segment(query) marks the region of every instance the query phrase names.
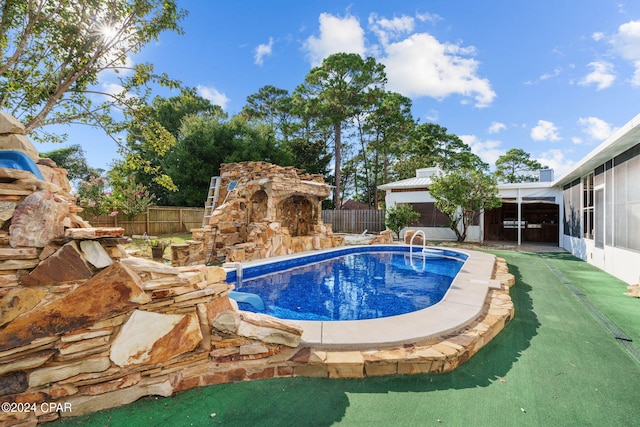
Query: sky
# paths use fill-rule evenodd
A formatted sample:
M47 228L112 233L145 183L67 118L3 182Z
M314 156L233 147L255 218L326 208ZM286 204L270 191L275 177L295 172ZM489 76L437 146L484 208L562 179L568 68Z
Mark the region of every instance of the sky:
M166 33L130 60L135 63L148 62L187 86L195 87L200 95L223 107L230 116L241 111L248 97L267 84L293 91L312 68L332 53L345 52L371 56L384 65L388 80L387 89L412 98L414 119L438 124L459 137L482 159L491 165L510 148L521 148L560 176L640 111L640 3L636 0L609 1L603 0L493 0L485 3L476 0L258 1L178 0L179 6L190 12L182 23L184 34ZM56 128L70 135L66 145L81 143L90 166L107 169L118 156L116 144L100 130L80 125ZM111 74L103 73L99 84L106 88L116 83ZM48 151L61 145L38 144L39 151ZM165 97L176 93L157 93Z

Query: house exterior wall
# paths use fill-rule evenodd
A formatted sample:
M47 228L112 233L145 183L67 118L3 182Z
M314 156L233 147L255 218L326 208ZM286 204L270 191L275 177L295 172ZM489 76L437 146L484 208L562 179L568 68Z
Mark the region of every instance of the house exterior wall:
M640 182L640 138L635 145L588 170L581 176L563 184L564 212L564 221L562 247L576 256L606 271L629 284L640 283L640 186L636 183Z

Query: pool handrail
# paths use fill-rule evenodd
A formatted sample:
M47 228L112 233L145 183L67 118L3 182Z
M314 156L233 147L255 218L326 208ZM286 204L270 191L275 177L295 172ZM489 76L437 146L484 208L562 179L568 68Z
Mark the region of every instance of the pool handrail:
M412 236L409 243L410 249L410 254L412 257L413 253L413 241L416 236L421 235L422 235L422 252L424 255L426 248L426 236L423 230L416 230L414 234Z

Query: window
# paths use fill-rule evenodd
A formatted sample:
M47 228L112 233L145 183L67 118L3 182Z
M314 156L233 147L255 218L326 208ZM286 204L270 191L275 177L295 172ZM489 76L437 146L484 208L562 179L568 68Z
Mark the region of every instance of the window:
M411 203L410 205L414 210L420 214L420 220L413 226L432 227L449 227L449 221L448 217L436 208L434 202L429 202L427 203Z
M594 234L595 246L597 248L604 248L604 244L605 224L604 220L605 218L605 204L604 189L600 188L595 191L595 236Z
M615 224L614 246L629 249L636 251L640 251L640 233L636 230L640 230L640 185L636 184L640 181L640 144L630 150L632 156L626 153L615 159L614 174L614 213L613 220ZM620 157L621 163L617 163Z
M583 189L583 237L586 239L593 239L594 233L594 174L590 174L582 179Z
M564 201L564 234L568 236L577 237L582 236L580 224L580 188L581 180L577 179L564 187L563 197Z
M605 226L605 245L613 246L614 242L613 238L614 234L614 212L613 205L614 207L613 174L613 161L606 162L605 173L605 216L607 219Z

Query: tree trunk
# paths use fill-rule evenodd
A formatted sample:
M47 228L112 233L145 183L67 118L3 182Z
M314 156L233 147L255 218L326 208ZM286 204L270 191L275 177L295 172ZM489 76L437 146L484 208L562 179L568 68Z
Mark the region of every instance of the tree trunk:
M458 217L453 220L450 217L450 229L455 233L457 241L459 242L463 242L466 238L466 230L463 226L464 233L461 233L459 227L461 222L464 223L464 217L460 216L462 217Z
M373 191L373 205L375 209L378 209L378 187L377 189L378 181L379 158L379 152L376 148L374 160L374 168Z
M334 209L340 209L341 205L341 174L340 170L341 160L341 122L334 123L335 143L335 157L334 174L335 178L334 199Z

